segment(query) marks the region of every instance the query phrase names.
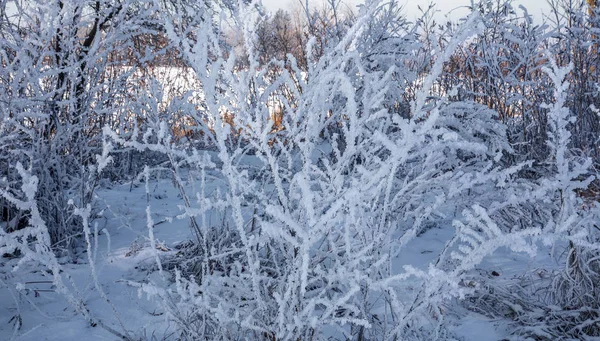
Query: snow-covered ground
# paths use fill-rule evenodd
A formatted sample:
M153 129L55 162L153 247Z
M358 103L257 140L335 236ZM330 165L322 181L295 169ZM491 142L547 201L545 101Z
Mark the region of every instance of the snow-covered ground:
M100 233L97 240L97 253L94 254L96 271L102 287L119 316L119 322L112 308L99 294L95 288L85 252L74 262L63 264L64 271L68 272L76 283L87 307L95 316L118 329L121 322L128 330L135 331L146 330L149 337L154 331L168 333L169 325L152 303L138 296L137 289L128 285L126 280L145 281L150 274L139 269L140 265L147 263L153 258L153 251L150 247L146 225L146 194L143 186L134 187L131 192L129 183L98 192L99 202L106 204L104 216L96 220L99 230L106 229L107 233ZM114 340L115 336L99 327L92 327L58 294L54 292L51 283L52 279L42 272L31 273L27 278L15 277L11 274L1 274L5 278L9 278L9 283L21 283L26 289L19 294L3 285L0 291L0 340L9 340L13 335L20 340ZM178 214L177 200L169 199L177 197L177 192L169 182L162 181L154 185L152 203L155 222L160 222L166 217L172 217ZM158 224L155 228L156 240L165 246L191 238L191 234L186 221L176 219L171 223ZM10 319L20 313L23 325L20 330L13 334L14 321Z
M178 243L195 238L186 220L176 218L181 213L179 193L170 180L160 180L150 183L151 196L147 196L144 184L133 186L127 183L98 191L98 205L104 208L102 215L94 221L100 232L94 245L93 256L98 279L108 301L104 299L95 287L86 252L82 251L77 260L63 263L63 270L69 274L79 290L79 294L93 316L116 330L128 330L134 337L151 340L174 339L175 325L166 318L164 310L155 302L149 300L127 281L165 284L158 274L154 261L157 252L163 256L177 252L175 247ZM83 317L58 294L54 292L49 275L42 271L24 271L20 270L18 277L11 273L1 273L0 302L0 340L114 340L118 338L99 326L90 326ZM525 272L551 264L551 259L542 254L536 259L504 250L500 250L482 264L478 271L488 274L490 279L499 283L521 275ZM450 226L429 229L412 242L397 256L398 266L409 264L424 270L453 235L454 229ZM506 335L504 322L490 319L466 310L447 317L455 327L450 328L458 340L501 340ZM153 249L150 244L147 226L147 199L152 207L152 219L155 223L154 236L157 246ZM215 180L210 190L224 185ZM23 290L17 292L12 285L22 286ZM0 262L12 261L3 257ZM14 329L18 323L22 324L19 329Z

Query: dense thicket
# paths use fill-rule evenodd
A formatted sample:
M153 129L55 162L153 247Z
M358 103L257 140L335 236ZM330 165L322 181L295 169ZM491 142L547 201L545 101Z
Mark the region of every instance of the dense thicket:
M156 255L156 271L176 273L171 284L133 283L155 300L177 325L177 337L184 339L314 340L323 339L383 340L451 338L446 315L462 306L482 314L512 320L512 335L542 340L599 337L600 272L595 180L599 133L598 9L583 1L555 1L544 26L533 20L526 10L503 0L482 0L460 22L437 25L432 7L414 24L405 19L397 2L368 2L353 16L337 0L323 9L264 15L260 4L225 1L55 0L51 1L2 1L0 24L0 250L3 268L14 269L28 260L51 269L56 286L88 321L126 339L136 339L128 327L103 324L86 307L61 263L92 244L90 222L102 208L94 199L94 191L105 182L148 182L167 173L180 193L182 216L189 221L194 240L169 260ZM475 268L503 247L516 252L551 252L563 266L528 287L517 278L501 287L489 282ZM418 268L399 255L418 237L432 227L453 231L427 268ZM154 245L152 207L148 201L148 237ZM205 191L212 178L225 184L216 192ZM109 302L96 278L97 291Z

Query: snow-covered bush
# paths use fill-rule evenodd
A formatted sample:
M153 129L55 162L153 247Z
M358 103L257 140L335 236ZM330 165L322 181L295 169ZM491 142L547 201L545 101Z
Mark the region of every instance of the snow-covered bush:
M143 33L150 34L153 29L152 5L139 5L134 2L115 4L111 1L84 2L76 1L31 1L23 2L3 2L2 37L0 44L2 69L0 102L2 122L0 126L2 177L6 179L3 185L12 188L18 178L13 166L18 162L28 167L39 180L36 198L40 212L49 230L52 247L65 249L72 255L78 238L82 236L79 224L68 204L68 200L75 200L81 208L91 203L98 178L93 168L94 157L101 149L102 128L107 125L125 132L136 120L125 107L135 85L128 81L141 57L131 44L133 39ZM9 221L19 217L10 229L16 229L27 223L22 214L5 205L7 213L2 216ZM129 49L133 57L123 58L122 54Z
M511 318L513 326L512 332L517 338L530 337L538 340L575 339L594 339L600 335L598 326L599 293L596 284L600 280L598 268L599 240L598 220L600 212L595 204L586 203L586 199L577 195L577 191L588 187L595 177L590 174L591 159L578 157L569 149L571 141L570 125L574 120L572 112L566 107L567 91L570 84L564 80L574 66L560 68L550 56L549 66L544 69L554 84L554 102L547 105L549 126L548 131L548 148L552 151L547 160L550 176L528 183L526 187L513 186L516 191L502 204L493 206L500 207L504 206L499 217L512 215L511 220L517 229L526 226L537 226L538 231L533 240L538 247L544 245L544 252L539 255L549 254L560 266L550 272L538 269L509 284L495 281L482 282L482 290L472 297L468 306L472 309L494 317ZM505 210L510 206L514 207L520 205L520 210Z
M443 65L458 45L479 31L479 17L475 12L465 23L432 66L405 118L389 110L388 90L397 75L395 65L364 66L373 62L362 57L359 47L367 36L361 35L379 9L375 3L365 7L352 29L316 63L310 64L305 77L292 61L275 76L265 77L251 46L246 46L250 66L240 70L233 54L224 59L219 42L219 32L212 23L212 9L199 3L193 6L181 3L182 11L170 13L165 22L167 36L196 74L203 91L202 104L196 108L188 107L188 113L217 150L209 153L187 145L184 149L172 140L165 121L157 118L150 129L126 137L106 128L105 135L118 146L165 154L184 203L182 218L188 219L197 239L191 253L181 253L188 261L168 259L177 268L174 287L161 288L149 283L132 283L150 296L159 298L181 329L182 338L321 339L329 337L356 338L430 338L444 335L444 305L452 297L463 297L473 289L463 284L475 266L499 247L534 252L527 240L542 233L539 227L512 230L496 224L482 205L501 199L504 192L489 193L489 182L503 188L524 165L504 169L499 160L510 150L505 131L492 110L472 102L453 103L445 96L429 98ZM400 256L413 240L432 225L448 225L455 213L465 211L457 216L456 235L425 270ZM238 23L248 45L254 31L253 6L239 6L230 20ZM274 98L284 105L282 124L275 131L267 103ZM223 191L207 193L207 174L225 183ZM180 176L184 168L189 171L200 190L189 188ZM207 221L212 213L223 218L217 227ZM392 44L406 44L407 51L416 44L409 37ZM157 260L158 270L164 269L161 259ZM293 97L285 96L282 91L293 92ZM460 252L448 252L456 246Z

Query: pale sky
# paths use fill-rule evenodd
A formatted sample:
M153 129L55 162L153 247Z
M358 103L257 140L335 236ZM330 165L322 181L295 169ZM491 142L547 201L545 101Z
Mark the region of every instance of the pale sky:
M454 20L459 18L468 12L463 7L470 5L470 0L437 0L437 8L439 11L437 14L439 18L438 20L443 21L445 15L450 14L450 19ZM524 5L532 16L533 15L536 22L542 22L542 12L547 13L549 7L546 0L517 0L513 2L516 9L520 5ZM399 4L404 4L406 14L408 19L412 20L416 18L420 12L418 10L419 4L422 8L426 8L431 1L429 0L399 0ZM263 4L267 7L267 9L274 12L278 9L289 9L300 1L304 2L306 0L263 0ZM362 2L362 0L342 0L342 2L352 7ZM309 3L314 4L324 3L324 0L309 0ZM517 10L518 14L521 11Z

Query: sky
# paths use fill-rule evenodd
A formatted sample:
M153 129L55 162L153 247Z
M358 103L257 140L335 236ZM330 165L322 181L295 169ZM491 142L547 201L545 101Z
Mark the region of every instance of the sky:
M468 12L463 7L470 5L470 0L436 0L438 11L437 15L440 21L444 21L444 17L449 14L451 19L456 20ZM538 22L542 22L542 12L548 12L549 7L546 0L514 0L515 7L523 4L528 10L530 14L534 16L534 21ZM399 4L404 4L407 18L411 20L417 18L419 14L418 5L425 9L432 0L399 0ZM263 4L271 11L275 11L278 9L289 9L300 1L304 2L306 0L263 0ZM362 2L362 0L341 0L346 4L352 7ZM309 0L309 3L314 4L324 3L324 0Z

